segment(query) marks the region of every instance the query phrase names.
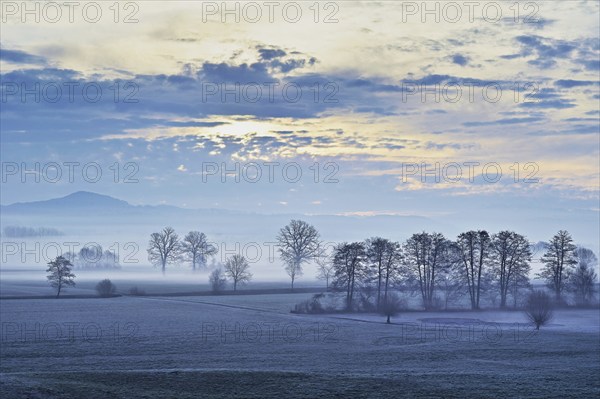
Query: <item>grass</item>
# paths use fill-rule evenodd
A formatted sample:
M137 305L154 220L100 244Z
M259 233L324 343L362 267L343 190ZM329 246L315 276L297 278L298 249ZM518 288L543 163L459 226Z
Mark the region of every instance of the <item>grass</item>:
M526 334L515 337L511 322L524 319L516 312L479 312L477 318L498 323L504 330L500 339L448 340L430 335L403 337L405 325L420 321L430 322L437 314L413 312L397 316L389 326L380 315L357 320L327 315L295 315L289 313L289 306L305 294L296 294L208 297L123 297L104 299L74 299L66 301L34 300L0 301L2 332L0 343L0 397L5 398L199 398L232 398L397 397L494 398L504 397L547 398L596 397L600 389L600 333L597 329L599 314L594 310L573 310L557 312L554 324L534 335ZM78 323L72 339L37 332L53 324ZM435 322L461 325L471 314L446 313ZM291 327L302 332L297 340L282 332ZM13 330L24 324L28 330L23 337ZM262 327L259 338L251 332L257 325L277 327ZM93 326L86 337L82 332L84 326ZM93 333L99 328L102 336Z

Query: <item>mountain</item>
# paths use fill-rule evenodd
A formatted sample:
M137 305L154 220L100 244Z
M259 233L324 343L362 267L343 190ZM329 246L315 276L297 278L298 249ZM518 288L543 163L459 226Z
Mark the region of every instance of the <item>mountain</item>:
M108 196L85 191L78 191L64 197L41 201L17 203L0 207L2 212L11 213L53 213L63 211L71 212L74 210L82 211L89 210L97 211L102 210L106 211L111 210L124 210L133 206L125 201Z
M280 228L292 219L301 219L315 225L326 239L354 241L376 235L398 239L407 234L424 230L444 231L453 230L453 227L425 217L388 215L369 216L280 214L261 214L250 211L237 211L221 209L189 209L163 205L155 206L141 205L132 205L125 201L108 196L84 191L79 191L64 197L42 201L10 204L0 208L3 225L36 226L41 224L55 227L72 234L95 234L102 232L118 231L123 233L137 231L143 231L143 237L161 227L172 226L180 232L195 230L207 231L219 235L231 237L244 241L273 239Z

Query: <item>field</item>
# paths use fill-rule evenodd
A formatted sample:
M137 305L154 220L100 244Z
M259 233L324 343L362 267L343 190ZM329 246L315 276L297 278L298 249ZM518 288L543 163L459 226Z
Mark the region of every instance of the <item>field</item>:
M132 297L69 299L0 299L0 313L2 324L0 395L4 398L119 398L278 397L295 398L324 397L396 397L495 398L512 397L545 398L597 397L600 392L600 317L598 310L558 310L552 323L537 333L527 326L522 312L407 312L393 318L389 326L381 315L369 314L299 315L288 312L293 305L312 296L307 293L289 294L224 296Z

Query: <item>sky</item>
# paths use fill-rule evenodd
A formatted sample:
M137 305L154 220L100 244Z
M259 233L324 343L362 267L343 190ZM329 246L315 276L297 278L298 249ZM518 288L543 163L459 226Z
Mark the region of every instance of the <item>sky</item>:
M560 227L587 232L583 242L598 243L600 165L600 3L596 1L476 2L240 2L145 1L127 2L82 2L74 8L61 2L6 2L2 2L0 35L2 204L41 200L85 190L110 195L135 204L165 204L188 208L220 208L265 213L371 215L410 215L449 219L465 229L522 225L524 220L548 225L548 239Z

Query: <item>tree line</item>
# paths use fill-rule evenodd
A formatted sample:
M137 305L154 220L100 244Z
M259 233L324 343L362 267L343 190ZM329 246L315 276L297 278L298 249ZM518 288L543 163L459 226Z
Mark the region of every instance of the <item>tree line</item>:
M279 254L286 272L290 278L292 291L296 281L303 273L304 265L313 261L317 266L320 278L326 281L326 288L344 292L346 308L351 309L355 306L357 293L363 294L372 292L377 310L387 301L391 290L401 287L418 293L426 310L442 307L465 295L472 309L480 309L483 294L499 298L499 307L506 308L511 297L515 308L520 291L530 287L532 246L525 236L513 231L506 230L491 234L484 230L472 230L459 234L453 241L440 233L417 232L402 243L381 237L374 237L358 242L344 242L331 246L324 243L315 227L301 220L291 220L289 224L281 228L276 237ZM591 250L575 245L568 231L561 230L544 244L545 252L541 259L543 266L537 277L542 278L553 293L555 301L564 302L565 290L573 294L578 305L590 304L595 292L597 257ZM185 259L191 262L193 268L206 265L207 257L217 254L217 248L209 243L204 233L192 231L181 240L170 226L159 232L151 234L148 250L149 260L162 268L163 274L167 264ZM226 260L224 268L213 271L209 280L214 291L222 290L228 278L232 280L234 290L241 284L247 283L252 276L248 262L242 255L235 255Z
M355 305L355 295L357 288L374 287L376 291L375 305L378 310L387 300L391 286L400 286L417 291L426 309L440 308L445 300L446 308L449 300L464 295L468 298L471 309L480 309L482 293L499 296L501 309L507 307L509 294L513 297L515 308L520 288L531 288L529 279L532 257L531 246L525 236L509 230L491 234L484 230L473 230L459 234L455 240L449 240L440 233L415 233L402 244L380 237L371 238L361 242L343 243L336 245L327 259L318 263L322 278L333 277L332 288L346 291L346 307L351 310ZM571 235L562 229L545 244L545 252L541 259L542 269L538 275L552 291L556 302L565 303L565 291L572 292L578 305L586 305L590 303L595 293L597 257L590 249L575 246ZM441 290L445 298L438 295Z
M295 282L303 273L303 266L311 261L317 265L320 278L326 281L326 288L345 293L345 307L350 310L356 306L358 293L366 302L372 295L375 309L380 310L390 299L390 292L399 288L416 292L427 310L446 306L452 301L466 295L472 309L480 309L482 294L498 296L501 309L507 307L509 297L513 298L513 307L517 306L519 291L529 287L532 256L531 244L524 235L507 230L492 234L484 230L472 230L459 234L455 240L450 240L440 233L417 232L402 243L381 237L374 237L355 242L344 242L327 246L314 226L300 220L291 220L289 224L280 229L277 236L278 250L285 270L290 277L292 291ZM571 293L578 305L589 305L596 292L597 275L594 269L598 263L596 255L589 249L575 245L568 231L561 230L544 244L545 252L541 258L542 270L536 276L544 280L553 294L555 302L565 303L565 292ZM151 235L148 247L148 259L165 273L166 265L186 259L194 269L206 266L208 257L217 255L217 248L208 241L204 233L192 230L181 240L173 228L168 227ZM115 258L114 254L99 248L83 248L78 255L66 253L48 264L48 280L59 294L64 286L74 285L73 264L80 259ZM228 257L223 266L212 271L209 281L214 291L222 290L230 278L234 290L251 280L250 264L241 254Z
M83 246L78 252L67 252L61 255L62 257L67 259L75 268L82 269L117 269L121 268L119 258L117 253L108 249L104 250L100 244Z

